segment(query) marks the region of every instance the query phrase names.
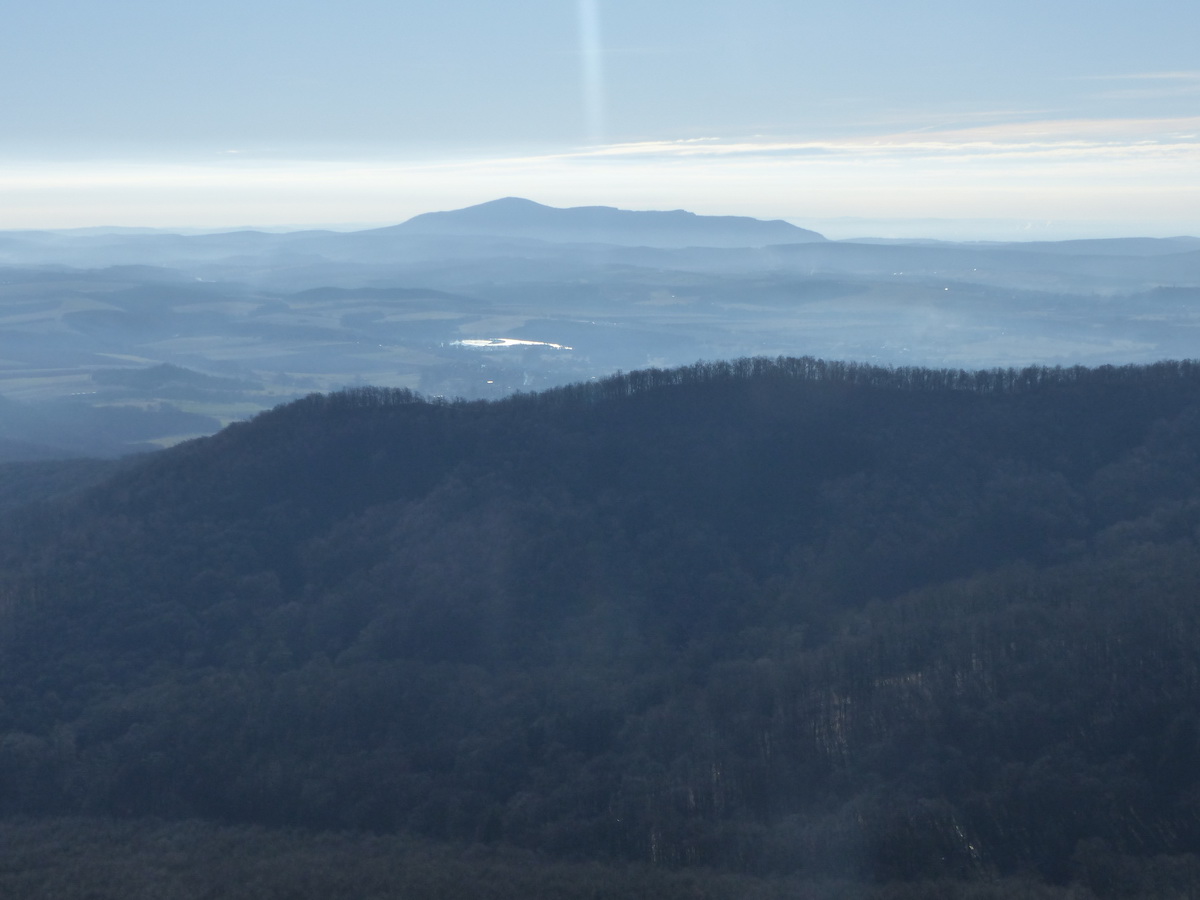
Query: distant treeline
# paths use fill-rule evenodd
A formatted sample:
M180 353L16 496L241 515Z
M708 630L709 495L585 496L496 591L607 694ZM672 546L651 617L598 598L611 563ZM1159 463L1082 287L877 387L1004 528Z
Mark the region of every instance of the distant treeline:
M702 385L740 380L821 382L886 389L933 391L966 391L989 394L1010 393L1072 385L1096 387L1102 385L1137 386L1200 382L1200 363L1191 360L1164 361L1149 365L996 368L976 370L881 366L851 361L830 361L808 357L751 357L728 361L703 362L669 369L653 368L615 374L602 379L553 388L533 394L517 394L515 398L527 402L572 404L616 399L668 387ZM446 399L424 397L408 389L363 386L328 394L314 394L288 406L298 409L379 407L419 402L446 404Z
M508 847L568 859L830 882L986 885L1017 875L1104 896L1170 896L1191 888L1200 840L1200 366L1186 361L1151 366L954 372L779 358L653 370L491 403L426 401L410 392L371 387L310 397L117 470L102 483L13 511L0 525L0 811L28 815L152 816L291 828L348 829Z

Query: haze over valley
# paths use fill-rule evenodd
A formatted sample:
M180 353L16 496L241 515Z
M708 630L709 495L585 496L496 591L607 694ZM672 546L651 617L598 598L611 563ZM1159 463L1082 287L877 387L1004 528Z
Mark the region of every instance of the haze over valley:
M176 233L124 229L0 232L0 457L119 454L199 435L306 393L364 384L410 388L432 397L494 398L636 369L751 356L803 355L884 365L974 369L1033 365L1115 365L1195 357L1200 351L1200 240L1189 237L1002 243L834 240L782 221L589 207L561 209L509 197L456 211L421 214L397 226L355 231Z

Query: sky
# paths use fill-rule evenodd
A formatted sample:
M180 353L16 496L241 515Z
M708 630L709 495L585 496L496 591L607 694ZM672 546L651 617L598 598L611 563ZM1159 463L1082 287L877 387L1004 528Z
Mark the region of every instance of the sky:
M1192 0L1009 0L1005 3L760 0L367 0L105 0L40 0L7 8L0 57L0 229L112 225L186 227L395 223L425 211L456 208L504 196L522 196L555 206L598 205L785 218L838 238L867 233L954 238L1200 234L1200 6Z

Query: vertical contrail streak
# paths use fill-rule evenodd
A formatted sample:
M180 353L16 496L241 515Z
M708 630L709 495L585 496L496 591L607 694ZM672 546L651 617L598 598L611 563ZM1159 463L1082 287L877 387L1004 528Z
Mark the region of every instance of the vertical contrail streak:
M579 0L580 55L582 70L583 104L588 141L598 143L603 140L604 124L603 118L604 92L598 4L598 0Z

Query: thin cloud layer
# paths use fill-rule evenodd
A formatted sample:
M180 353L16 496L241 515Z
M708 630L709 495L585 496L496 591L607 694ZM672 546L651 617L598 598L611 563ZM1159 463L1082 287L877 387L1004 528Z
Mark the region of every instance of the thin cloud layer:
M221 152L205 163L26 163L6 166L0 175L5 227L60 227L77 224L221 225L284 222L304 211L300 221L399 221L417 213L511 195L529 196L554 205L608 204L637 208L687 208L702 212L787 217L854 215L911 217L1048 217L1139 223L1162 222L1167 233L1199 232L1200 120L1200 116L1147 119L1037 119L811 139L705 137L607 144L550 152L451 159L294 159Z

